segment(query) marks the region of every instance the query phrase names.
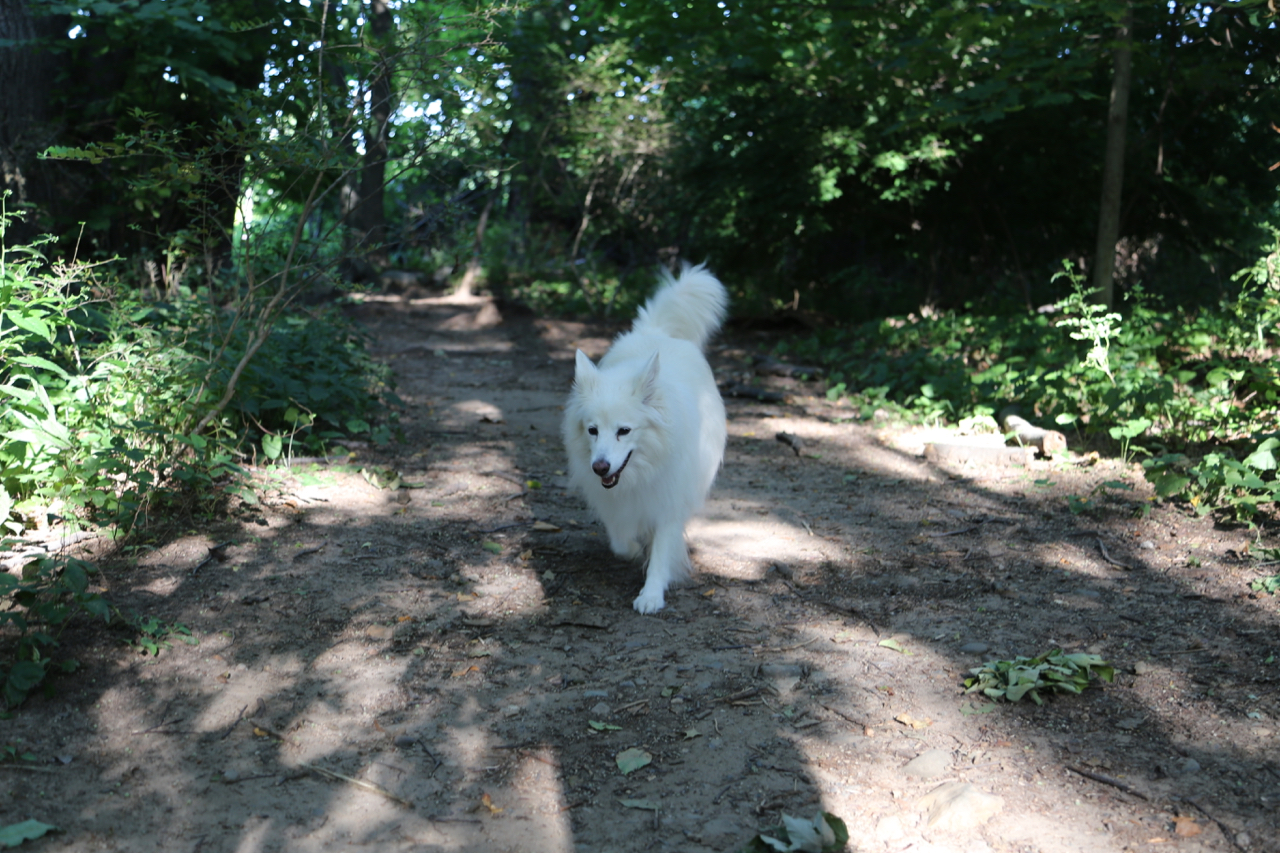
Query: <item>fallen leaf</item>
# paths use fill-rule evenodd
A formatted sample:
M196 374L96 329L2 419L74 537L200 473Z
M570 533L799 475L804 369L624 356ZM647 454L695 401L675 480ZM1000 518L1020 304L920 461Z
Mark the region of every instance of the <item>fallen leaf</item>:
M910 655L911 653L895 640L891 638L887 638L876 644L879 646L888 648L903 654Z
M715 594L715 590L716 589L712 588L705 591L702 595L705 597L710 597Z
M519 559L523 562L527 562L532 559L534 553L532 549L527 550L523 551L519 554Z
M556 579L556 574L551 570L549 569L542 574L542 579L546 581L552 581Z
M633 747L619 753L616 757L616 764L623 775L627 775L650 764L653 756L644 750L637 747Z
M452 677L462 677L474 671L479 673L479 667L475 665L470 665L472 666L457 670L452 673Z
M397 622L401 623L412 620L413 616L405 615L397 618Z
M475 594L458 592L456 598L458 602L469 602L475 600L477 596Z
M1175 828L1175 834L1180 837L1189 837L1197 835L1201 833L1202 829L1196 821L1192 818L1184 816L1179 816L1174 818Z
M619 799L618 802L624 807L636 809L656 811L660 811L660 804L656 801L644 799Z
M472 658L481 658L491 656L492 652L488 650L476 648L468 650L465 657Z
M483 793L481 799L481 806L488 809L489 813L492 815L496 815L502 813L504 809L493 804L491 797L488 793Z
M57 826L45 824L37 820L31 819L22 822L0 827L0 846L12 848L17 846L26 840L38 839L51 831L57 831Z
M622 729L622 727L617 725L595 720L588 720L588 723L591 728L597 731L618 731Z
M536 521L532 528L534 531L545 532L560 532L562 528L554 524L543 521Z
M701 736L701 733L695 728L689 728L684 733L684 739L692 739Z
M482 542L482 548L485 550L495 554L501 554L503 550L503 546L497 542L489 541Z
M923 720L917 719L906 713L898 714L894 719L897 721L914 729L922 729L931 726L933 721L928 718Z
M252 731L255 736L260 737L271 737L270 733L260 728L255 726Z

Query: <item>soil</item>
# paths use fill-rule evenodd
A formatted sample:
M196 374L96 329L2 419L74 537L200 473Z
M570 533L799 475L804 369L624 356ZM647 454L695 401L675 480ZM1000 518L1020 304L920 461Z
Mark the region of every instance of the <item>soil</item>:
M383 449L354 446L348 457L254 471L262 502L127 552L100 552L100 585L119 609L189 628L200 644L171 641L156 657L123 642L138 634L81 621L63 641L84 667L0 723L0 742L34 758L0 762L0 826L34 817L60 829L24 847L34 851L657 851L735 851L781 817L830 812L849 826L849 850L978 853L988 851L1279 850L1280 767L1277 600L1247 585L1267 571L1249 558L1258 534L1153 501L1135 465L1087 454L1020 464L923 458L926 443L957 441L952 431L904 427L828 402L819 382L754 375L751 359L768 351L770 335L731 328L709 354L725 387L747 384L781 393L780 403L729 396L727 459L704 514L689 526L696 583L674 591L657 617L631 610L642 572L610 554L605 535L565 486L558 426L577 346L598 357L619 328L541 319L486 301L383 297L354 309L398 375L406 439ZM964 692L962 679L981 662L1058 649L1098 653L1117 667L1115 682L1074 694L995 704ZM921 797L952 782L972 785L952 812L927 812ZM644 764L623 774L618 756Z

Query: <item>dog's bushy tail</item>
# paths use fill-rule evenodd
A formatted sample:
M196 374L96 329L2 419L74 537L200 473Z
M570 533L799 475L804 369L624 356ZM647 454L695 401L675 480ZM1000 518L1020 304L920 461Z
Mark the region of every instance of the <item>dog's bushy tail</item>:
M664 269L660 275L660 287L639 311L632 330L643 333L661 332L672 337L688 340L703 348L710 337L720 328L727 311L728 296L724 287L716 277L707 270L705 264L694 266L684 264L678 279Z

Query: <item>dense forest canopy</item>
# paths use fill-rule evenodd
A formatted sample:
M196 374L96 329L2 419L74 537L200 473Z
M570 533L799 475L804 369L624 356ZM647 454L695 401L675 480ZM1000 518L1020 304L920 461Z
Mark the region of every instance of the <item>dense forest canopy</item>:
M460 269L477 245L489 286L499 290L555 279L574 303L603 310L660 260L709 260L735 285L743 309L789 304L851 318L978 301L993 307L1035 307L1061 295L1049 280L1064 258L1088 268L1097 227L1114 52L1132 48L1132 67L1115 270L1122 287L1136 281L1182 305L1215 303L1279 221L1280 35L1273 1L1132 3L1128 0L949 2L542 2L469 4L375 0L89 0L79 2L0 0L0 58L8 84L0 92L0 140L6 186L32 215L8 239L48 231L83 254L173 261L184 253L209 276L233 263L231 234L245 216L284 230L301 215L324 257L344 256L349 279L383 266ZM1126 15L1132 15L1132 38L1118 42Z

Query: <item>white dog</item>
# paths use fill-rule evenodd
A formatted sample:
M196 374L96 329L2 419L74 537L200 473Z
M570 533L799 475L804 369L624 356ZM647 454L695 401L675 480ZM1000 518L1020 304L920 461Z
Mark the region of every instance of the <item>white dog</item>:
M577 353L574 385L566 409L563 431L571 483L605 525L614 554L633 560L649 552L645 584L632 606L642 614L655 613L665 605L664 594L671 582L685 578L691 569L683 532L688 519L702 507L723 459L726 440L725 410L712 372L702 352L707 339L722 325L728 296L722 284L702 266L684 267L678 279L663 271L660 288L640 310L631 331L618 337L597 367L581 349Z

